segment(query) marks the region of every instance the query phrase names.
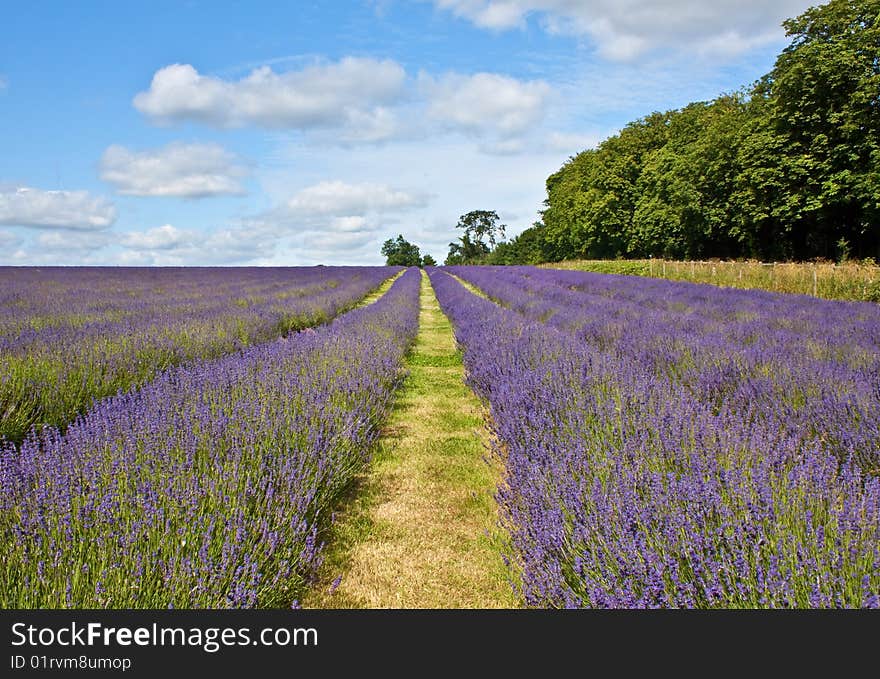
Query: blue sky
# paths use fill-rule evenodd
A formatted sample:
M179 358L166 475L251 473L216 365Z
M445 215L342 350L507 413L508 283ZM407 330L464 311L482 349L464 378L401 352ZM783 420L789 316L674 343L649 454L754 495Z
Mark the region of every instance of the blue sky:
M814 3L800 1L702 0L353 0L346 2L279 2L17 3L5 6L0 23L0 264L252 265L381 264L380 243L400 233L442 261L460 215L475 209L496 209L513 236L536 220L544 197L544 180L571 155L598 142L638 117L741 88L768 71L786 41L779 22Z

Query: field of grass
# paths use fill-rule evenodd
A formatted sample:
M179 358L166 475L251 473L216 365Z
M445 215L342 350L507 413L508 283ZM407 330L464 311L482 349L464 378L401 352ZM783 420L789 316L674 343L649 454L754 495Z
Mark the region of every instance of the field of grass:
M572 260L540 265L545 268L589 271L599 273L647 276L745 289L760 289L778 292L805 294L827 299L880 302L880 267L872 261L836 263L764 263L756 261L681 261L650 259L646 260Z

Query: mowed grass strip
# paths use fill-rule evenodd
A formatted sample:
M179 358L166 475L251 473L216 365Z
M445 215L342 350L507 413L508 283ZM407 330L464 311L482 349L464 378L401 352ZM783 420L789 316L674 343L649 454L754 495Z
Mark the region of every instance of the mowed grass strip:
M377 288L372 292L358 302L353 308L360 308L378 301L390 288L397 279L407 270L403 269L387 279Z
M371 469L352 490L330 534L321 579L302 603L305 607L324 608L508 608L518 606L501 553L501 538L497 528L497 508L493 495L501 477L499 466L487 463L488 433L483 406L463 382L464 371L450 323L440 309L427 277L423 272L419 335L406 363L409 374L400 391L376 451Z

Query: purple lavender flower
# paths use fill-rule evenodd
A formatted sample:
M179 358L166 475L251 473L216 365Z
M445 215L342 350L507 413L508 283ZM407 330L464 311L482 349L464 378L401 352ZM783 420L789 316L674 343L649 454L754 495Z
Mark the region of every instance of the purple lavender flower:
M638 278L515 267L452 267L428 270L442 308L450 317L463 352L468 383L488 402L506 475L497 495L512 548L508 558L519 575L526 605L548 607L746 607L877 606L880 581L880 404L876 378L880 365L880 309L875 306ZM450 273L480 288L493 302L470 294Z

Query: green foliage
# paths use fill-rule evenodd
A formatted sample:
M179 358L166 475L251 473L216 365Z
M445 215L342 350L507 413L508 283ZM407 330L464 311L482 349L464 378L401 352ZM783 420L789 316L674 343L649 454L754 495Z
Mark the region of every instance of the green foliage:
M779 56L772 71L744 92L723 95L710 102L697 102L678 110L652 114L630 124L595 148L575 155L547 180L547 197L541 225L530 237L528 251L550 261L575 258L610 259L625 257L803 259L877 256L880 252L880 17L879 0L833 0L783 23L792 42ZM510 255L506 246L489 258L497 263L523 261L521 253Z
M436 266L437 264L435 259L429 254L422 255L421 266Z
M464 232L457 242L450 243L449 252L445 261L445 265L462 264L472 264L485 263L493 248L504 238L506 225L502 224L498 215L495 211L475 210L461 216L456 228L461 228Z
M422 259L419 247L405 240L401 234L395 239L388 239L382 244L381 254L386 257L386 265L391 266L422 266Z
M543 245L544 241L543 237L544 229L543 224L536 223L531 227L527 229L509 241L500 241L486 259L486 263L491 264L509 265L518 264L538 264L548 260Z

